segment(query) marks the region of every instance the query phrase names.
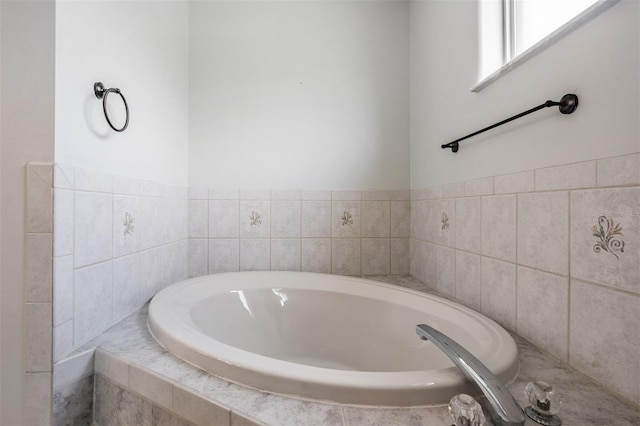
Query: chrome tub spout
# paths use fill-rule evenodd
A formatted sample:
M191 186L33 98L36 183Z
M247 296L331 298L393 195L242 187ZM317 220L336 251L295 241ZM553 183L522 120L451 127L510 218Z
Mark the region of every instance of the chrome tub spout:
M446 354L463 373L469 379L482 391L488 403L488 409L493 421L497 426L504 425L525 425L525 415L519 404L508 390L490 370L475 357L452 339L431 327L420 323L416 328L416 332L421 339L430 341Z

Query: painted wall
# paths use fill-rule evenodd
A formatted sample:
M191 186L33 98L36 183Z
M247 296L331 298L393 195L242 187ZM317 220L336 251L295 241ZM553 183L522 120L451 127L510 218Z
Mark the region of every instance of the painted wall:
M407 189L409 180L409 80L409 14L408 2L200 2L190 3L190 27L189 172L190 186L241 189Z
M56 143L55 162L82 167L128 177L147 179L174 185L187 185L188 118L188 3L184 1L151 1L62 1L56 3ZM93 95L93 83L100 80L108 87L119 87L126 97L130 110L130 124L124 132L117 133L109 128L103 114L101 101ZM110 94L109 98L114 120L123 124L123 105L117 95Z
M38 375L24 376L25 363L23 357L24 298L25 206L25 166L28 161L52 161L54 141L54 77L55 3L48 1L0 1L1 17L1 88L2 94L0 111L3 123L0 135L2 186L1 197L2 213L0 247L2 255L0 299L2 317L0 365L0 402L2 415L0 425L28 424L28 416L23 417L23 403L22 396L25 389L35 392L41 379Z
M469 88L477 82L478 46L478 18L476 2L470 1L412 1L411 8L411 186L416 188L549 166L632 153L640 150L639 115L640 96L639 83L639 3L634 0L623 0L604 13L478 93L470 93ZM551 99L557 100L567 92L579 95L580 106L574 114L566 117L555 108L541 111L462 143L457 155L441 149L441 145Z

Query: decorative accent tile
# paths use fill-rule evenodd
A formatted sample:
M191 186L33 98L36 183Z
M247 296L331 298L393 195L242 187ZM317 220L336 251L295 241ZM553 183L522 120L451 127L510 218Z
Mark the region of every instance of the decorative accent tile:
M481 264L481 312L494 320L507 329L512 331L516 331L516 265L514 264L491 259L486 257L482 257Z
M455 298L456 294L456 254L454 249L452 249L440 246L436 246L436 288L441 292Z
M300 271L301 267L301 244L300 239L271 239L271 265L270 269L276 271Z
M338 201L332 203L332 237L345 238L360 238L361 234L361 205L360 201Z
M524 338L563 361L568 361L568 348L567 344L568 334L568 278L517 266L517 333Z
M455 294L458 300L467 306L477 311L481 311L481 258L480 256L460 251L456 251L455 270Z
M361 242L362 246L362 275L388 275L390 272L390 243L388 238L362 238Z
M139 250L140 237L136 230L137 225L146 226L142 223L138 224L137 221L140 217L140 198L127 196L113 195L113 257L118 257L130 254Z
M456 248L476 253L480 253L481 249L481 197L473 197L471 198L460 198L456 199Z
M272 201L271 206L271 236L274 238L299 238L301 234L301 203L298 201Z
M570 364L587 375L604 384L627 398L636 404L640 404L640 358L638 354L640 350L638 326L640 322L640 297L573 280L571 284L570 332Z
M240 201L240 238L270 238L270 201Z
M584 188L596 186L596 161L589 161L579 163L545 168L535 170L535 185L536 191Z
M577 191L571 193L571 273L572 277L640 294L640 270L638 264L640 241L640 187L631 188L605 189Z
M518 263L524 265L564 275L568 274L568 233L569 229L568 216L568 192L552 192L550 193L535 193L518 195L517 242L517 257Z
M500 195L494 196L482 197L482 224L481 228L482 238L482 254L488 256L508 261L515 262L516 258L516 195Z
M435 242L448 247L454 247L455 245L456 230L455 225L455 207L456 203L455 199L447 199L445 200L439 200L434 203L435 207L433 211L437 219L437 226L435 234Z
M386 201L362 201L362 237L390 237L390 219L390 203Z
M360 239L354 238L342 238L340 239L332 239L332 273L342 275L358 276L361 275L361 243Z
M218 240L209 240L209 266L208 270L209 274L228 272L235 272L239 271L240 251L239 244L239 240L235 239L222 239Z
M209 202L209 238L239 238L239 202L235 200L214 200ZM246 220L248 216L243 218Z
M597 161L597 186L607 186L640 185L640 153L636 153L628 155L603 159Z
M331 273L331 240L327 238L323 239L303 239L302 242L301 267L303 272Z

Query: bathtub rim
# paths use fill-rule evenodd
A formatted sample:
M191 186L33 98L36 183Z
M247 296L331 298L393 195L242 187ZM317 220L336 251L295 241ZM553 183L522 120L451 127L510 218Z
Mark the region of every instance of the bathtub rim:
M433 406L447 403L449 398L441 399L442 388L458 387L462 393L479 394L456 367L428 370L380 372L339 370L290 362L247 351L210 338L218 348L224 347L223 355L227 353L242 357L229 361L229 356L212 355L209 350L193 342L201 339L204 333L189 327L174 327L169 331L159 326L153 313L159 300L170 298L173 292L178 292L184 287L197 285L202 282L249 275L258 276L266 274L273 276L312 276L323 280L348 281L431 300L461 312L489 328L500 345L484 363L506 384L513 382L519 373L519 364L517 346L510 334L494 321L480 313L445 298L392 284L356 277L316 273L281 271L248 271L216 274L183 280L162 290L150 303L147 327L154 339L169 352L181 359L226 380L263 391L304 399L344 404L386 406ZM313 381L305 381L309 373L313 373ZM257 284L256 288L275 288ZM391 403L389 396L390 391L393 395ZM180 322L173 318L174 325ZM359 296L370 297L356 292ZM512 354L505 358L504 353Z

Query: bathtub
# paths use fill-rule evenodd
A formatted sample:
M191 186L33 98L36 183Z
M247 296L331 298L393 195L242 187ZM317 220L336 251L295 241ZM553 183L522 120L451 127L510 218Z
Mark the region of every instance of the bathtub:
M416 324L425 323L448 335L474 355L505 383L512 381L518 372L517 348L511 336L495 322L470 309L435 296L373 281L343 276L294 272L242 272L213 275L185 280L164 289L153 298L149 306L148 327L155 339L166 349L184 360L225 379L262 390L305 398L353 404L393 406L415 406L447 403L456 393L476 393L449 359L430 342L420 340L415 331Z

